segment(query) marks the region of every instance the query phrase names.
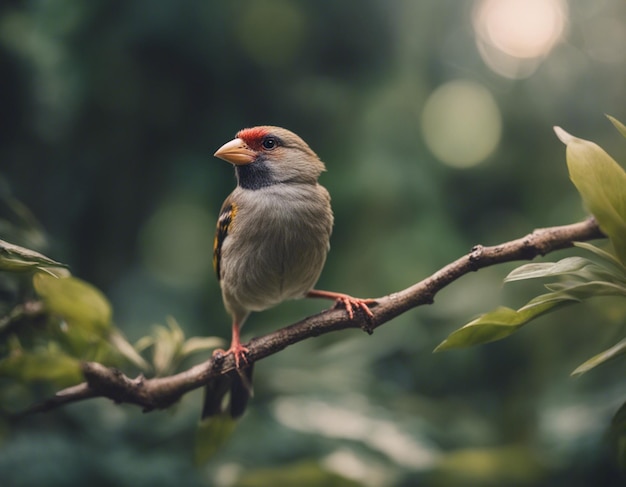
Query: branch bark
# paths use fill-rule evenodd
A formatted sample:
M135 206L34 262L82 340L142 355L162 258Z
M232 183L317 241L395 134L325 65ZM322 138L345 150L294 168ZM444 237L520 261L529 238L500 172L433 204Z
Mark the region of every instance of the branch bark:
M370 306L374 318L368 319L360 313L351 320L343 309L334 308L306 318L296 323L266 335L252 339L247 345L249 362L255 362L280 351L288 346L306 339L339 330L351 328L360 328L369 333L378 327L409 310L422 305L433 303L435 295L442 289L465 274L496 264L519 260L529 260L556 250L571 247L575 241L585 241L604 237L594 218L590 218L581 222L568 225L539 229L521 238L494 246L477 245L466 255L452 262L425 279L403 290L375 299L376 303ZM106 397L117 403L135 404L147 412L156 409L165 409L180 399L185 393L205 385L212 379L222 374L233 373L235 365L232 355L223 356L219 354L200 364L174 375L149 379L142 376L131 379L118 370L93 362L83 363L84 382L57 392L53 397L24 411L22 415L37 412L46 412L70 403L98 397Z

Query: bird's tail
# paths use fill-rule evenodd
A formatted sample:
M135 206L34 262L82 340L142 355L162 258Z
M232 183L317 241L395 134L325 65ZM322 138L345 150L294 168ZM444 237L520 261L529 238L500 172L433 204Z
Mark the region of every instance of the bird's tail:
M204 403L202 411L202 419L221 414L228 408L231 417L235 419L241 416L245 411L248 401L253 394L252 381L254 363L249 366L241 369L236 369L226 374L218 376L205 386L205 390ZM229 402L225 402L225 397L230 392Z

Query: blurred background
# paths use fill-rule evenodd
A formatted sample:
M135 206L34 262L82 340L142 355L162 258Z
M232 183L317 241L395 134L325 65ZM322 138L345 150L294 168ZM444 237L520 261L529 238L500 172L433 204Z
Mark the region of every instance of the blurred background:
M625 143L603 114L626 121L626 3L621 0L336 1L257 0L220 2L182 0L6 0L0 4L0 186L3 200L18 200L30 210L44 232L4 232L0 238L36 249L70 265L73 273L100 288L113 303L115 324L134 342L172 315L188 336L230 336L230 325L211 266L212 240L219 206L235 184L232 167L211 154L243 127L265 124L285 126L303 137L328 165L321 181L331 192L336 219L331 252L318 287L365 297L384 295L411 285L479 244L489 245L520 237L538 227L572 223L586 217L578 195L568 179L564 148L551 131L554 125L598 143L622 163ZM0 433L0 485L156 485L309 485L410 486L494 485L550 486L622 485L609 432L610 421L624 400L623 361L612 362L576 380L568 375L578 364L612 344L623 331L624 303L603 299L544 317L504 341L466 350L430 353L451 331L499 304L517 307L542 290L539 283L501 285L513 263L470 274L442 291L433 305L413 310L380 328L371 337L354 329L305 341L257 364L254 399L227 445L204 467L193 466L194 436L202 401L198 390L169 411L144 414L136 408L96 399L7 426ZM243 338L267 333L323 309L327 303L296 301L250 317Z

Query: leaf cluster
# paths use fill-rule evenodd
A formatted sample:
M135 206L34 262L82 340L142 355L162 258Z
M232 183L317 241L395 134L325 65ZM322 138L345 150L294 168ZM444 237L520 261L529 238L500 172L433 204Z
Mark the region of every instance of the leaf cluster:
M193 355L221 345L221 339L213 337L197 337L187 339L174 318L167 317L167 326L154 325L152 333L131 344L114 324L111 304L102 292L90 283L71 275L66 266L34 250L0 240L0 271L6 279L22 279L24 289L10 311L0 318L0 376L17 385L46 384L62 387L83 381L81 363L87 360L109 366L131 367L145 375L163 376L175 373L184 360ZM2 401L3 408L16 409L24 404L14 404L11 396ZM4 396L4 391L11 391L11 387L2 387L0 395Z
M612 245L612 251L607 251L588 243L579 242L574 245L590 254L592 258L579 256L565 258L557 262L533 263L523 265L513 271L505 278L505 282L510 282L531 279L550 279L544 286L549 292L537 296L517 310L506 307L499 307L473 320L448 336L434 351L439 351L487 343L507 337L534 319L567 306L601 296L611 296L626 299L626 172L617 162L595 143L572 136L557 126L555 131L562 142L566 144L566 158L570 178L580 194L585 205L595 218ZM615 344L588 359L573 371L571 375L578 376L616 357L626 353L626 336ZM626 406L625 402L614 416L611 427L611 437L618 463L626 468L624 413ZM626 126L614 118L608 117L621 134L626 138Z
M572 136L557 126L555 131L562 142L566 144L566 158L570 178L579 192L586 206L595 218L612 245L612 251L607 251L588 243L576 243L576 247L592 254L592 258L576 256L565 258L557 262L533 263L523 265L513 271L505 278L505 282L510 282L531 279L557 279L544 285L549 292L537 296L517 310L506 307L499 307L474 319L448 336L434 351L440 351L492 342L507 337L532 320L566 306L600 296L614 296L626 298L626 172L617 162L595 143ZM626 351L626 337L615 345L591 358L577 368L572 374L579 375ZM616 119L608 117L621 134L626 138L626 127Z

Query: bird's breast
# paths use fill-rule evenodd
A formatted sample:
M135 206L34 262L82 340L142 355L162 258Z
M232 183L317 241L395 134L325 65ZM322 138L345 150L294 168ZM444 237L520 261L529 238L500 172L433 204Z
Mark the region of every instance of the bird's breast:
M221 282L225 297L228 293L241 307L253 311L265 309L285 300L301 297L313 288L319 277L327 255L332 224L332 214L327 194L323 188L321 192L282 193L255 201L255 206L248 211L241 205L232 237L228 237L224 243L222 259L222 278Z

